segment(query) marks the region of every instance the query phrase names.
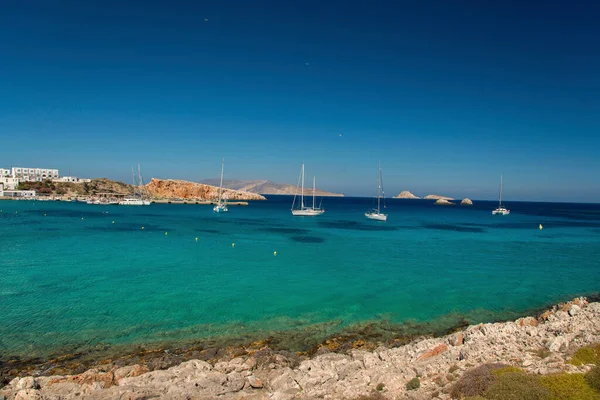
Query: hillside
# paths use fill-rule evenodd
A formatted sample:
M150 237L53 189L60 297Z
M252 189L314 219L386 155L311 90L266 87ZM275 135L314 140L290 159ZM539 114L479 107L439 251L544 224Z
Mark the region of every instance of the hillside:
M230 189L238 190L261 194L272 195L294 195L297 191L296 185L276 183L268 180L224 180L223 186ZM340 197L344 195L325 191L317 188L315 192L316 196L327 196L325 197L338 196ZM208 179L201 181L201 183L218 186L220 182L219 179ZM312 194L312 188L305 188L305 193L309 193Z
M211 185L180 180L165 180L153 178L145 187L154 198L170 199L171 198L205 200L215 200L218 198L219 188ZM266 200L264 197L258 194L240 190L224 189L224 197L229 200Z
M131 185L116 181L113 181L106 178L97 178L88 183L77 183L63 182L57 183L49 181L37 182L21 182L18 188L21 190L35 190L38 195L46 196L55 195L72 197L83 196L92 196L101 193L129 194L134 191Z

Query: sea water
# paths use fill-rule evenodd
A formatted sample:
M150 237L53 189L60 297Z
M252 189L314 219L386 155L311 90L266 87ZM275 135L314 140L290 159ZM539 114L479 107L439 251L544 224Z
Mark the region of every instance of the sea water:
M583 294L598 293L600 285L600 205L512 202L509 216L491 216L494 202L475 202L474 206L437 206L428 201L387 199L388 222L370 221L363 216L374 200L362 198L324 198L325 214L315 217L293 217L290 212L292 197L271 195L267 201L251 202L249 206L229 206L229 213L215 214L210 206L157 204L145 207L108 206L77 203L22 201L0 201L0 358L17 355L31 357L103 346L128 346L167 342L182 343L211 337L248 338L278 332L318 329L325 335L367 321L430 322L457 315L471 323L502 318Z

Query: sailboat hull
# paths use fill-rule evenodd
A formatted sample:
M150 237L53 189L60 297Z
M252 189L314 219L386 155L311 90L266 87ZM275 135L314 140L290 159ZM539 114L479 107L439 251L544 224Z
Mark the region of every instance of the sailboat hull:
M223 213L228 212L228 209L226 205L222 204L218 204L213 207L213 211L216 213Z
M297 216L315 216L320 215L324 213L324 210L318 209L295 209L293 210L292 211L292 215Z
M385 221L387 220L387 214L384 214L375 212L371 213L367 212L366 214L365 212L365 217L372 220Z
M510 214L510 210L506 209L502 207L503 208L498 208L492 211L492 215L508 215Z
M147 206L151 204L151 202L146 200L136 199L124 199L118 203L119 205L136 206Z

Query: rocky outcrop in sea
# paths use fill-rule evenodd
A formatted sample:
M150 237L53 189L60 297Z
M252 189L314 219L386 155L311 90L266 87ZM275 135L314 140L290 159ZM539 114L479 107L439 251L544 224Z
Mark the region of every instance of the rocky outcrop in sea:
M453 200L454 200L454 198L443 196L430 194L430 195L425 196L424 199L431 200L437 200L441 199L450 201Z
M464 205L468 206L473 205L473 203L471 199L467 198L466 198L461 201L460 205Z
M442 337L423 337L407 344L392 348L380 346L372 350L352 349L344 353L329 352L325 345L312 357L302 357L294 353L273 351L266 346L244 356L230 357L212 361L191 360L167 369L150 371L146 365L118 366L108 362L78 375L33 376L15 378L0 391L0 395L10 400L41 399L148 399L152 398L175 399L357 399L364 395L374 399L450 399L450 387L464 372L484 363L503 363L537 374L585 372L590 365L577 366L566 362L577 347L600 342L600 303L588 303L585 298L577 298L570 302L556 306L535 317L520 318L514 321L475 325Z
M439 198L441 199L437 199L435 202L436 205L455 205L455 203L453 203L443 198Z
M416 196L409 191L402 191L396 196L395 197L395 198L406 199L420 199L418 198L420 197Z

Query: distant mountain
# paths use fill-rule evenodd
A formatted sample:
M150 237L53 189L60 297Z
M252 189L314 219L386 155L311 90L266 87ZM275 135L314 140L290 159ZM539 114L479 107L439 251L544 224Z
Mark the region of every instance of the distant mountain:
M294 195L297 191L296 185L275 183L267 180L224 180L222 185L226 188L240 191L244 191L252 193L272 195ZM316 196L344 196L341 194L333 193L321 190L317 188L315 192ZM201 183L209 185L219 186L220 180L216 178L214 179L207 179L200 182ZM312 188L305 187L305 195L308 194L312 195Z

